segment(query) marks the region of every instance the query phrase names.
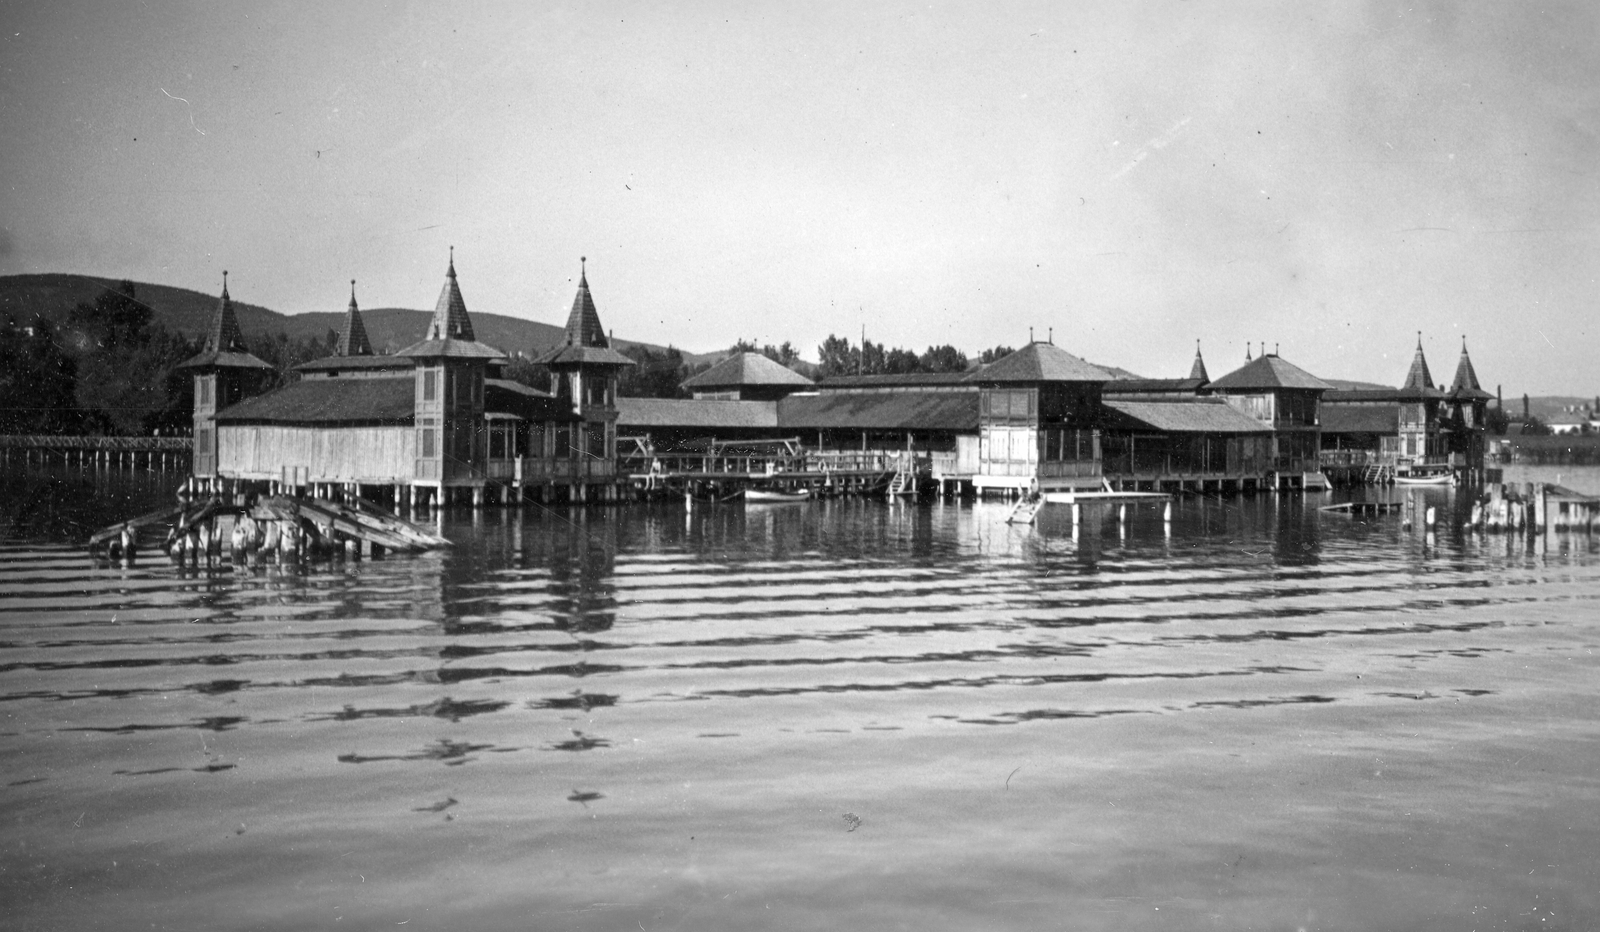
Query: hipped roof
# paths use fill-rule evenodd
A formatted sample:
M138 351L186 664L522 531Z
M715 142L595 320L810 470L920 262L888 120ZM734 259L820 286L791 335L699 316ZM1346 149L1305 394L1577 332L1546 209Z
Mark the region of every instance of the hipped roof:
M708 390L719 388L735 388L747 386L786 386L811 387L814 383L805 377L759 353L743 352L733 355L682 383L682 388Z
M981 383L1030 383L1064 381L1077 382L1106 382L1113 378L1111 373L1055 346L1051 343L1034 342L985 367L974 371L967 376L969 380Z
M1256 358L1243 366L1211 382L1208 387L1213 390L1234 391L1287 388L1328 391L1332 386L1274 354L1267 354Z

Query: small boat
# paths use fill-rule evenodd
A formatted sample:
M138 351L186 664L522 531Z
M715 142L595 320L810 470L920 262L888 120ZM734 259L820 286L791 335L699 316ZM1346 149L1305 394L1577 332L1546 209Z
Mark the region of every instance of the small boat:
M758 489L752 488L745 491L744 498L747 503L779 503L808 501L811 497L809 492L801 491L785 491L769 489Z
M1394 480L1396 485L1424 486L1444 486L1453 484L1454 478L1449 472L1444 473L1418 473L1397 475Z

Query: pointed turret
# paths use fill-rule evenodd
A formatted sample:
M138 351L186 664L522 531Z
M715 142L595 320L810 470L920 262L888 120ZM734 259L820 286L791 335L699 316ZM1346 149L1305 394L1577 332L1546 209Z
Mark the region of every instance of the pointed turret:
M586 257L580 257L580 280L566 327L567 345L609 348L610 343L605 334L592 298L586 278Z
M1203 384L1210 381L1201 352L1199 342L1197 339L1196 348L1196 352L1189 376L1190 379L1198 380Z
M1451 387L1452 396L1465 399L1485 400L1494 397L1482 389L1469 355L1464 335L1462 341L1462 348L1454 378Z
M351 295L344 324L339 336L336 352L340 357L361 356L369 356L373 354L372 348L359 311L355 294L355 280L351 279Z
M222 290L217 311L214 316L205 349L215 352L245 352L244 343L227 287L227 273L224 269Z
M476 341L468 312L460 291L454 266L452 246L445 282L423 340L400 351L397 355L419 359L439 357L472 358L504 361L508 358L499 350Z
M1426 361L1422 345L1421 334L1419 330L1417 345L1412 363L1405 381L1402 386L1402 390L1425 394L1434 390L1430 371Z
M440 293L426 339L433 340L453 339L475 341L471 323L458 284L453 262L453 246L451 248L445 283Z
M634 361L613 349L602 325L586 279L586 257L580 257L580 280L569 315L565 332L565 342L533 360L536 364L547 366L580 363L619 366L635 365Z
M216 368L271 369L271 366L248 352L231 300L227 285L227 274L224 270L222 291L217 309L207 330L201 352L175 368Z
M194 382L193 407L193 474L198 477L215 477L219 471L216 437L216 413L258 391L266 375L274 368L248 352L231 302L224 270L221 297L200 353L175 368L192 370Z

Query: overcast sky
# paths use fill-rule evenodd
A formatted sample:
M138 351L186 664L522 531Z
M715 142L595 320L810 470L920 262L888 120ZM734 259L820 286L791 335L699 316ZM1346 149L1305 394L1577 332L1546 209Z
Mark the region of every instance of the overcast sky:
M1421 330L1436 381L1452 377L1464 334L1488 390L1589 395L1599 391L1600 3L871 3L478 4L62 2L0 3L0 274L69 271L216 291L227 268L233 297L288 313L343 310L354 277L362 306L432 308L452 243L468 308L563 324L583 254L603 323L625 337L708 351L742 338L797 344L808 359L829 333L918 349L949 342L968 352L1047 336L1077 355L1153 377L1186 375L1198 339L1214 377L1243 363L1246 341L1281 346L1281 356L1320 376L1399 384Z

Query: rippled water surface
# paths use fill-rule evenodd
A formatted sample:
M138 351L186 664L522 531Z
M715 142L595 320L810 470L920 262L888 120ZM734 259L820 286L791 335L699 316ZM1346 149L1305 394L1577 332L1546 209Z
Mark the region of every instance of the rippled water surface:
M610 510L453 513L442 526L456 546L443 553L346 563L179 570L157 558L127 568L90 562L70 520L18 522L0 544L0 904L13 928L802 929L1585 929L1600 926L1600 543L1583 535L1525 540L1403 530L1395 516L1354 520L1316 511L1328 498L1258 497L1183 500L1168 531L1156 509L1088 509L1075 535L1066 508L1047 508L1037 528L1008 527L1006 505L841 502L764 506L632 506Z

